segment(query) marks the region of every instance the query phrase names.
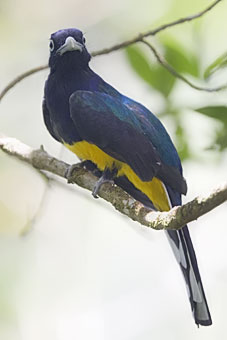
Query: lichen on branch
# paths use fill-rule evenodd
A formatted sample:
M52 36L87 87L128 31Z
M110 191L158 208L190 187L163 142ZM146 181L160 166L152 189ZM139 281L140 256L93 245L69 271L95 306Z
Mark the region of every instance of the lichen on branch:
M119 211L133 220L138 222L142 225L156 230L167 229L171 229L178 230L186 224L200 217L223 203L227 200L227 183L215 189L208 196L200 196L181 206L174 207L169 212L161 212L153 211L145 207L141 203L137 201L119 187L106 182L101 188L99 192L99 196L114 206ZM14 138L0 136L0 147L4 152L21 160L29 164L40 171L44 171L61 177L66 179L65 175L70 165L49 155L42 147L36 150ZM92 191L98 178L78 163L73 173L73 182L83 188Z

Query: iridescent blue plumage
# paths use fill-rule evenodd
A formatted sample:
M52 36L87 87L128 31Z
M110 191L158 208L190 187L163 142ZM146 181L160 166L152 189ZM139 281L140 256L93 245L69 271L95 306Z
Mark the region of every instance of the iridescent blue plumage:
M89 65L90 57L85 45L85 40L80 30L72 29L61 30L51 35L49 64L50 68L50 74L46 82L43 106L44 121L51 135L58 141L67 145L72 151L76 150L79 157L83 149L85 159L90 161L89 168L96 171L99 177L106 168L113 177L116 184L120 186L145 205L153 209L158 207L147 193L146 186L150 186L155 178L161 186L164 196L157 192L157 196L163 197L168 204L168 209L172 206L181 204L181 194L186 194L187 188L186 183L182 175L181 163L176 150L166 130L157 117L142 105L121 94L90 69ZM168 238L184 276L188 289L191 306L196 324L208 325L212 323L204 292L194 251L187 225L181 231L168 231ZM93 159L90 152L99 153ZM128 170L121 173L121 167ZM78 145L82 148L79 153Z

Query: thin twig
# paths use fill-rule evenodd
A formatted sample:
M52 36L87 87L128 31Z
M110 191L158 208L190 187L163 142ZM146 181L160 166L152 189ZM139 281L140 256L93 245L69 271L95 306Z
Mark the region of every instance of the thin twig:
M176 230L203 215L223 203L227 200L227 183L214 190L208 195L203 197L198 197L184 205L175 207L167 212L155 212L145 207L139 202L134 199L120 188L107 182L101 188L98 195L109 202L119 211L133 220L138 222L143 225L157 230L166 229L172 229ZM14 138L4 137L0 137L0 149L13 156L28 163L38 170L44 170L56 175L64 178L69 165L51 156L42 148L38 150L35 150L19 141ZM97 177L79 165L74 170L73 182L82 187L91 191L92 191L97 181Z
M131 39L126 41L119 44L117 44L109 48L106 48L92 53L92 56L96 56L110 53L111 52L127 47L135 43L139 42L143 40L143 38L150 36L153 36L168 28L187 22L189 22L196 19L201 17L208 12L213 8L220 2L223 0L217 0L204 10L194 15L188 16L169 23L162 25L155 29L142 33Z
M208 12L223 0L217 0L208 7L202 11L194 15L188 16L166 24L162 25L155 29L142 33L131 39L115 45L111 46L111 47L92 52L91 54L93 57L110 53L127 47L135 43L140 42L146 37L155 35L168 28L187 22L194 20L201 17ZM44 65L42 66L36 67L20 75L10 82L3 90L0 94L0 102L8 91L12 88L18 83L25 78L33 74L48 68L48 65ZM182 76L177 78L179 78L195 89L202 90L198 87L187 80ZM223 89L221 86L220 88L211 91L218 91ZM173 75L175 74L169 70Z
M36 67L25 72L20 75L11 81L3 90L0 94L0 102L2 99L9 90L14 87L14 86L25 78L33 74L46 69L48 68L48 65L44 65L42 66Z
M155 56L158 62L169 72L175 77L183 81L191 87L195 89L200 91L213 92L217 92L223 90L227 88L227 84L222 85L215 88L204 87L200 87L200 86L194 84L182 75L179 73L169 64L167 62L157 51L151 43L144 39L143 38L142 42L149 47Z

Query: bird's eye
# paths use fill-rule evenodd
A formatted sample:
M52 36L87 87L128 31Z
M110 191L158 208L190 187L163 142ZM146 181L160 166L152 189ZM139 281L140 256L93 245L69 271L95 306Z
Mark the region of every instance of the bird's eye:
M83 44L85 44L86 40L84 36L82 39Z
M50 51L52 52L54 49L54 41L52 40L50 40L49 47Z

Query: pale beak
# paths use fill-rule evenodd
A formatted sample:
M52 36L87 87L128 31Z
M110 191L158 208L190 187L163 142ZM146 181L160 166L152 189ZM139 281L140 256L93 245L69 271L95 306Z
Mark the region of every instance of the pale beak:
M74 38L70 36L68 37L67 37L64 44L57 50L57 54L60 54L61 56L65 53L71 51L77 51L82 52L83 48L83 45L74 39Z

